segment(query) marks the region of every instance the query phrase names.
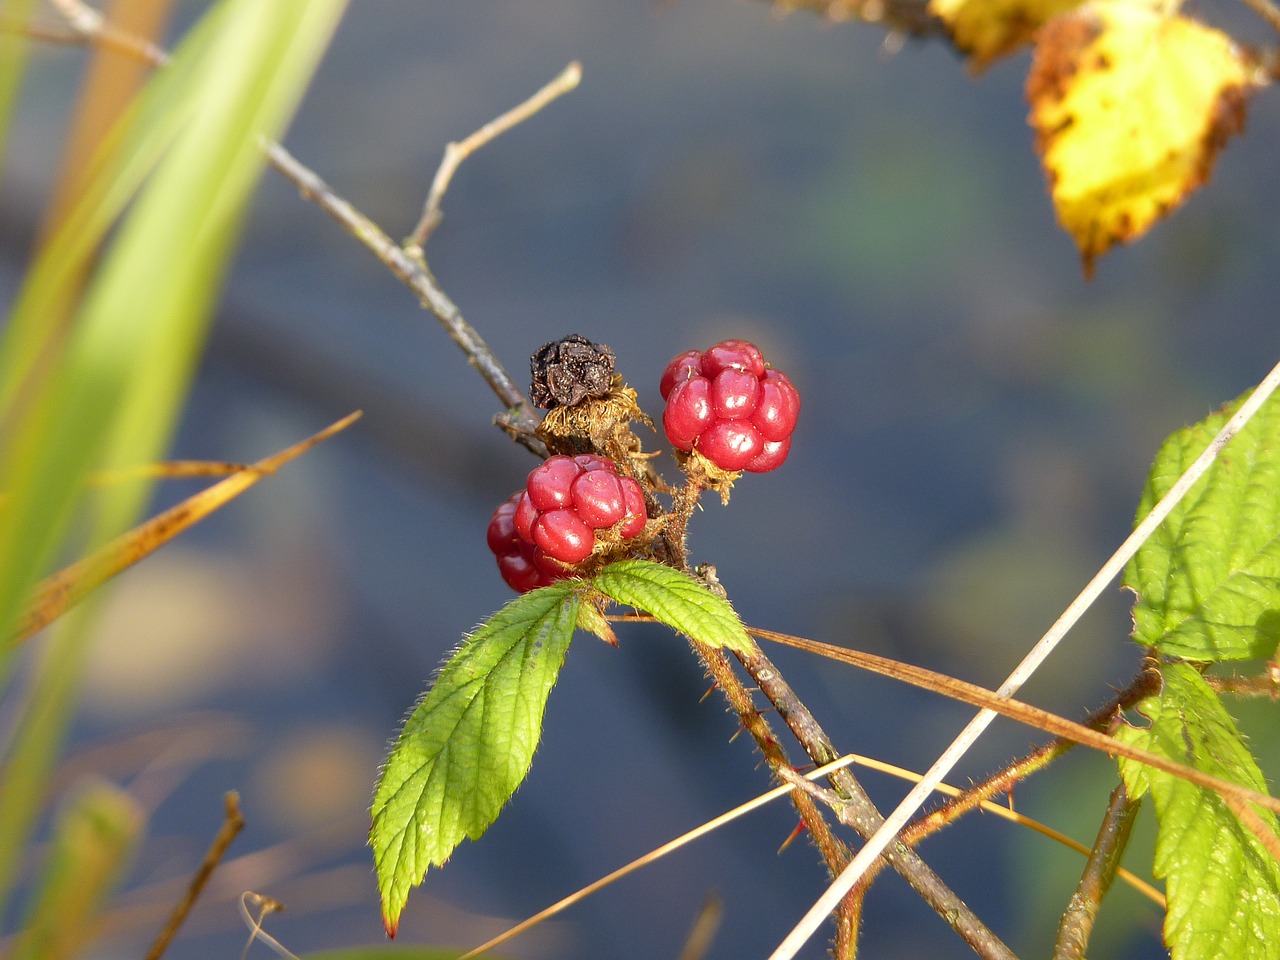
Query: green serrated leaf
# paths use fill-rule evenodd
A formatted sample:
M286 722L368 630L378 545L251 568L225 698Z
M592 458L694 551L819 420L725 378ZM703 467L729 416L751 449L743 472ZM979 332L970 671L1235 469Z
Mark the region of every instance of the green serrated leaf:
M591 580L592 587L619 603L645 611L673 629L709 646L750 653L752 643L741 622L728 602L688 575L666 566L645 560L625 560L607 566Z
M1175 960L1268 960L1280 941L1280 865L1217 794L1133 761L1121 759L1118 766L1133 797L1149 791L1154 800L1159 829L1153 873L1166 880L1168 904L1163 934ZM1162 692L1141 702L1136 708L1151 721L1147 728L1122 728L1117 734L1118 739L1223 778L1266 791L1266 782L1224 706L1197 671L1184 664L1164 664ZM1255 808L1258 817L1273 833L1278 826L1274 814Z
M1136 593L1133 639L1170 656L1205 661L1271 657L1280 639L1280 398L1271 398L1226 448L1211 468L1127 565L1123 582ZM1171 436L1157 454L1137 513L1142 519L1204 449L1239 405L1240 401Z
M555 585L530 592L510 602L464 641L406 722L386 762L375 793L370 834L387 932L393 937L410 888L421 883L429 867L443 864L464 838L476 839L485 831L526 776L539 738L546 700L560 670L575 627L579 598L573 585Z

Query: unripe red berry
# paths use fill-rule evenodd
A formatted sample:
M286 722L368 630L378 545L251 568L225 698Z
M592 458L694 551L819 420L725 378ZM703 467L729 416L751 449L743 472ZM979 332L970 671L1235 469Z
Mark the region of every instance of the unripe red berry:
M726 340L714 345L702 354L701 373L711 379L724 369L734 369L746 372L757 378L763 376L766 366L761 353L754 344L743 340Z
M486 533L487 542L497 558L500 571L508 584L519 593L577 575L577 566L591 557L598 542L614 544L642 535L647 519L643 489L635 479L619 475L614 462L594 455L554 456L530 472L524 489L496 508Z
M633 480L623 482L623 491L626 514L625 519L619 530L619 535L625 539L631 539L640 535L644 530L647 518L646 508L643 491L639 484Z
M715 421L715 412L710 399L710 382L700 376L679 383L671 390L663 416L664 429L671 443L678 448L686 451L692 448L694 440Z
M510 587L520 593L542 586L548 585L561 576L549 575L539 568L535 561L536 548L517 533L516 518L519 504L528 500L524 491L519 491L498 507L492 516L486 532L487 543L495 556L500 574Z
M765 440L776 442L789 438L796 424L800 408L799 394L785 375L769 369L760 383L760 396L756 407L750 418Z
M791 443L790 436L779 441L764 441L761 451L743 468L749 472L768 472L781 465L788 455Z
M718 419L723 420L735 420L748 418L755 410L760 396L760 381L751 373L733 368L725 368L711 380L710 395L713 408Z
M590 470L575 479L571 487L571 500L577 516L593 529L608 528L622 520L626 514L626 507L620 478L608 471L602 470Z
M702 374L701 365L702 354L698 351L691 350L678 355L669 362L661 378L659 388L662 397L665 401L677 383Z
M698 439L698 449L708 459L726 471L744 470L762 452L764 442L755 428L748 421L720 420L707 429Z
M595 542L593 530L571 509L556 509L540 514L532 529L534 545L550 556L567 564L579 563L590 556Z
M777 468L786 458L800 409L800 397L791 381L783 374L769 368L756 346L744 340L725 340L703 352L687 351L672 359L663 374L660 389L666 402L662 421L669 441L680 451L696 450L723 471L765 472Z
M569 486L578 474L582 472L582 468L572 457L560 455L550 457L528 475L526 486L530 498L537 509L543 511L566 507L569 502Z

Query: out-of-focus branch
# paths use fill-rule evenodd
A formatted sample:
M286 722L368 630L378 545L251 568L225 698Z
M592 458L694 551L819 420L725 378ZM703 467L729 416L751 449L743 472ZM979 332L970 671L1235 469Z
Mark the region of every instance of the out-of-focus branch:
M71 43L87 43L121 52L158 66L168 62L168 54L159 46L148 39L133 32L116 28L100 13L79 0L48 0L66 22L66 31L50 30L33 24L27 28L33 37L50 42Z
M929 13L925 0L766 0L775 11L785 14L794 10L804 10L815 13L835 22L855 20L885 27L893 34L920 38L946 35L941 22ZM1261 3L1267 0L1254 0Z
M243 829L245 824L239 805L239 796L234 790L225 795L225 817L224 822L192 879L185 894L175 907L167 922L152 944L146 956L146 960L160 960L185 920L216 869L222 861L229 846Z

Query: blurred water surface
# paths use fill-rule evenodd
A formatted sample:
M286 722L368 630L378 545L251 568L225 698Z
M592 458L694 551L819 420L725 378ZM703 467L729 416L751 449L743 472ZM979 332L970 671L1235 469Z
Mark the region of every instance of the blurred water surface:
M1273 362L1278 288L1275 153L1279 120L1273 98L1255 101L1248 135L1224 151L1210 188L1138 246L1107 256L1090 284L1054 220L1024 121L1024 55L975 80L936 42L885 53L882 32L735 0L682 0L678 3L355 0L286 145L395 237L412 229L443 148L530 94L575 58L585 67L582 87L465 162L427 254L439 281L520 380L537 345L573 331L609 343L649 411L658 414L657 378L670 355L732 335L754 339L802 388L806 409L786 468L741 482L728 509L709 499L692 529L695 558L713 562L746 621L873 650L995 686L1126 533L1150 457L1165 435L1246 389ZM498 405L435 323L350 237L268 172L174 456L253 460L359 405L366 419L124 578L104 622L73 752L115 743L124 753L111 770L155 802L152 842L134 869L119 934L101 956L136 956L177 888L154 885L187 874L220 819L224 789L241 789L249 827L171 956L233 956L245 938L230 900L249 885L289 905L268 927L295 952L382 940L364 813L385 742L459 637L509 598L482 539L489 513L534 463L488 424ZM626 628L618 651L579 636L553 697L531 777L487 836L463 847L410 898L401 940L468 946L769 785L745 737L741 739L680 640L656 628ZM675 958L703 900L714 891L726 911L710 957L766 956L823 888L818 858L802 841L777 854L795 818L778 805L632 877L509 947L511 957ZM922 852L1016 951L1042 956L1081 863L1037 836L972 817ZM967 711L887 682L778 650L777 661L840 746L922 770L966 720ZM60 48L40 53L0 204L9 290L33 226L83 55ZM1074 716L1100 701L1133 670L1124 600L1116 591L1028 687L1028 698ZM971 954L894 876L872 891L865 929L865 957L963 957ZM1085 756L1019 794L1019 806L1091 840L1113 777L1105 761ZM1134 897L1105 910L1097 956L1161 956L1153 910ZM999 725L955 777L981 776L1035 739ZM868 774L871 793L888 806L906 787ZM166 732L163 750L138 733Z

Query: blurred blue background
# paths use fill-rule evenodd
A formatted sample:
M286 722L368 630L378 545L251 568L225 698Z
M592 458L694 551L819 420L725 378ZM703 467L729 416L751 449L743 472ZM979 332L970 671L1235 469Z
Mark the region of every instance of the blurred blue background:
M1249 388L1277 356L1277 103L1255 98L1248 133L1222 154L1210 187L1134 248L1109 254L1086 284L1071 242L1056 226L1025 119L1023 54L974 79L940 42L886 49L883 31L736 0L648 2L355 0L286 145L394 237L412 229L446 141L460 139L580 59L582 87L464 163L427 252L437 278L519 381L538 345L573 331L610 344L648 411L658 415L657 379L668 357L731 335L753 339L802 389L805 411L786 468L741 482L728 509L709 497L691 532L695 559L713 562L746 622L870 650L995 686L1126 534L1150 458L1165 435ZM429 314L349 236L269 170L227 291L174 457L253 460L360 406L365 420L122 578L104 621L67 774L94 769L130 785L155 808L150 837L99 957L137 957L221 821L223 790L241 790L248 827L170 957L235 956L246 938L233 899L250 888L288 904L267 928L295 952L383 941L370 857L363 846L368 800L387 739L458 638L509 598L483 541L484 523L535 462L489 424L498 404ZM410 898L399 939L468 947L769 785L749 742L740 737L681 640L656 627L625 627L617 650L580 635L549 704L545 735L528 781L486 837L465 845ZM818 856L801 841L778 853L796 817L777 804L626 880L508 946L505 955L532 958L675 958L704 898L717 893L726 913L709 957L767 956L824 887ZM923 846L924 856L1020 955L1044 956L1083 859L1025 830L975 815ZM971 711L848 668L770 650L840 748L923 770ZM4 290L11 293L37 222L84 53L60 47L39 52L3 186ZM1135 663L1124 597L1112 590L1025 691L1027 699L1076 717L1129 680ZM863 956L905 959L972 955L893 874L876 883L866 913ZM1115 778L1105 759L1080 755L1018 790L1018 807L1089 843ZM1156 909L1120 887L1104 908L1093 957L1161 957ZM1038 740L1032 732L999 723L952 779L980 778ZM866 773L876 800L889 807L907 786ZM160 493L165 504L195 488L172 484ZM1140 837L1129 865L1149 874Z

